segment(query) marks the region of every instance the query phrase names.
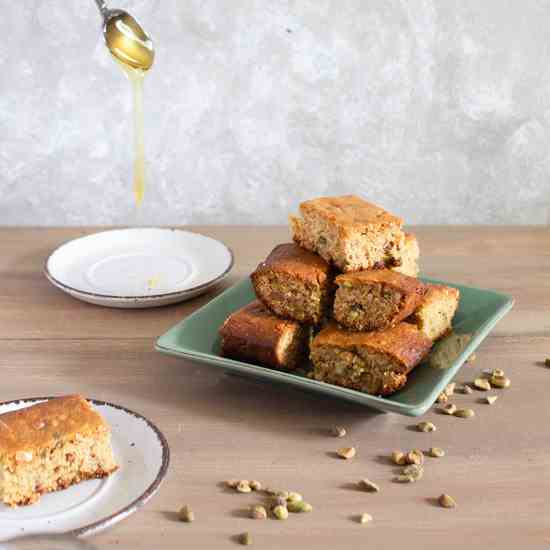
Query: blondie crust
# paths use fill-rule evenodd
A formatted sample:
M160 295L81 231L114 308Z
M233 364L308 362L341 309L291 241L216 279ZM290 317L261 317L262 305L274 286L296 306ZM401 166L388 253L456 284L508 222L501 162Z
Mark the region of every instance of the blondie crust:
M423 333L433 341L437 340L446 335L452 330L452 321L458 307L460 294L458 289L441 285L429 284L427 291L422 301L410 319Z
M300 204L301 217L291 216L290 221L294 241L304 248L317 253L327 261L332 261L342 272L357 271L384 266L393 262L399 263L399 255L404 243L404 234L401 229L402 219L387 212L381 208L356 196L348 195L337 197L326 197L305 201Z
M348 332L340 328L336 323L332 323L320 332L312 342L310 355L314 366L312 376L316 380L338 385L374 395L390 395L405 385L408 373L426 357L432 347L432 341L412 325L407 323L401 323L385 331L373 332Z
M220 330L222 355L235 359L259 364L280 370L292 370L305 360L309 333L309 328L294 321L281 319L273 314L259 301L254 301L231 315L226 320Z
M13 506L36 503L43 493L60 490L86 479L106 477L118 468L114 459L110 442L110 429L98 412L81 395L71 395L52 399L39 404L0 415L0 495L4 503Z
M393 265L387 266L393 271L398 272L413 277L417 277L419 273L419 264L418 266L420 252L418 242L415 235L410 233L405 233L404 245L397 255L397 259L393 261Z
M280 317L310 324L318 324L325 315L331 304L333 293L333 283L330 264L314 253L301 247L294 243L285 243L275 247L264 262L260 264L251 276L256 295L269 309Z
M417 279L386 269L380 270L371 270L342 274L336 278L337 289L334 304L334 318L342 325L347 328L358 331L365 331L382 330L398 323L412 314L420 304L426 291L426 285Z

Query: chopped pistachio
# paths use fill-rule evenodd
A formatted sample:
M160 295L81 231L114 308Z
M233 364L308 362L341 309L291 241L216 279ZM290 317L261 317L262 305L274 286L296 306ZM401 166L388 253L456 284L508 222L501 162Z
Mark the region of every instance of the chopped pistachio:
M439 410L443 413L449 415L453 415L457 409L457 408L455 404L449 403Z
M241 493L250 493L252 490L247 480L243 480L239 481L236 487L236 490Z
M465 394L472 394L473 392L472 388L469 385L465 384L464 383L458 390L460 393Z
M432 432L436 431L436 426L431 422L424 421L417 424L417 430L421 432Z
M378 485L368 479L364 478L366 479L361 479L358 483L358 487L363 490L367 492L379 492L380 490Z
M448 397L446 393L440 393L437 399L437 403L445 403L448 401Z
M445 452L443 449L435 447L431 447L433 448L430 448L428 454L432 457L441 457L445 456Z
M250 488L254 491L260 491L262 488L262 486L260 482L256 480L251 480L249 483Z
M394 478L394 481L401 483L411 483L415 482L415 480L412 476L408 475L400 474Z
M250 533L246 532L241 534L240 534L238 538L240 544L243 545L251 545L252 543L252 539Z
M290 492L282 490L284 491L278 491L275 496L283 499L286 501L289 497Z
M347 432L345 428L341 426L334 426L331 431L332 435L335 437L342 438L346 436Z
M344 459L349 459L353 458L356 454L356 450L353 446L348 448L342 448L337 451L338 456Z
M281 520L286 520L288 517L288 510L286 506L281 505L277 505L272 510L274 515L276 519Z
M502 377L493 375L490 380L490 382L491 386L499 388L506 388L510 387L512 381L508 378L503 376Z
M361 524L365 524L370 522L374 519L373 518L370 514L366 513L364 513L360 515L359 521Z
M492 405L498 398L498 396L496 395L492 395L490 396L486 396L486 400L487 404Z
M406 464L406 457L404 453L400 451L396 450L392 452L391 458L394 463L398 465L402 465Z
M276 496L278 492L279 491L275 489L270 487L264 487L263 490L263 492L269 496Z
M439 503L442 507L447 508L454 508L456 507L456 503L454 499L449 495L445 494L441 494L438 500Z
M419 465L423 464L424 460L424 456L422 451L417 449L414 449L406 454L406 463L409 464L414 464Z
M292 501L294 502L289 502L287 506L288 511L292 513L306 513L311 512L313 508L312 508L311 504L308 503L304 501Z
M499 377L504 377L505 375L504 371L502 369L498 368L492 371L492 376Z
M302 495L300 493L294 492L289 492L287 499L288 502L295 502L302 501L303 499Z
M237 486L240 480L236 479L232 479L225 481L225 485L229 488L236 489Z
M487 379L483 378L476 378L473 383L475 388L480 390L487 391L491 389L491 385Z
M250 512L251 518L256 519L266 519L267 517L267 512L264 506L260 505L255 505L251 507Z
M412 477L414 481L420 480L423 476L423 467L419 465L413 464L408 466L407 466L403 469L402 473L403 475Z
M189 505L185 505L179 510L178 515L180 521L189 523L193 522L195 518L194 513Z
M471 409L459 409L454 412L454 416L461 418L470 418L474 416L475 416L475 412Z

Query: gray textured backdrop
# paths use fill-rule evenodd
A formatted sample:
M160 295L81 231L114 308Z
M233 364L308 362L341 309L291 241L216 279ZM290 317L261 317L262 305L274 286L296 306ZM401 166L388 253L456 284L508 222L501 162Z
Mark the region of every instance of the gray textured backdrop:
M300 200L317 195L357 192L401 214L411 223L548 223L550 206L550 2L539 0L296 0L153 0L116 3L134 13L156 40L157 62L146 80L146 144L148 160L148 186L144 207L136 213L131 196L131 99L129 83L107 55L100 36L99 16L92 0L22 0L3 3L0 22L0 224L281 223Z

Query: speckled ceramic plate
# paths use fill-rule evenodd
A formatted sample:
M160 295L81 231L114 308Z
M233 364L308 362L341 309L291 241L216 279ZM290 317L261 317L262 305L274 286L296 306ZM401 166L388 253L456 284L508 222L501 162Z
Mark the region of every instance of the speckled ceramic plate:
M174 229L156 228L134 228L105 231L93 234L67 242L55 250L47 260L44 269L45 274L52 284L74 297L93 304L119 308L141 308L162 306L183 301L203 293L220 282L228 275L233 265L233 255L230 249L219 241L196 233Z
M184 357L195 362L218 367L232 373L256 378L273 383L284 383L297 388L356 403L384 411L393 412L416 417L427 411L467 358L479 345L495 325L514 305L511 297L493 291L458 285L447 282L423 279L427 282L435 282L458 288L461 293L460 305L453 323L453 333L436 344L426 362L414 369L405 387L389 397L379 397L317 381L296 374L282 372L220 356L218 330L229 315L255 299L254 293L249 279L245 279L217 297L164 334L157 342L157 350L169 354Z
M0 542L16 537L39 534L68 533L78 536L87 536L98 532L122 520L134 512L154 495L166 473L169 462L169 449L166 439L156 426L139 414L119 406L101 401L89 400L102 415L112 428L112 446L119 469L113 474L103 479L85 481L61 491L43 495L38 503L28 506L12 508L0 503ZM33 405L49 398L30 398L0 404L0 414Z

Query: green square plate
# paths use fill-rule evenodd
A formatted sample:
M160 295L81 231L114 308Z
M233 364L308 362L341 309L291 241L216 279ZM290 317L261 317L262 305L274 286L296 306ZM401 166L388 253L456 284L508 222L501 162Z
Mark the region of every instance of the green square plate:
M444 388L452 379L466 359L473 353L494 326L513 307L513 299L509 296L492 291L423 278L425 282L440 283L458 288L461 294L460 305L453 323L453 333L437 343L426 361L413 370L405 387L389 397L379 397L313 380L300 375L278 371L256 365L225 358L219 355L219 341L218 330L229 315L238 309L254 300L255 296L248 277L227 290L179 323L158 339L156 349L164 353L183 357L189 360L221 368L231 373L255 378L272 383L284 383L299 389L341 399L384 411L393 412L411 416L419 416L426 412Z

